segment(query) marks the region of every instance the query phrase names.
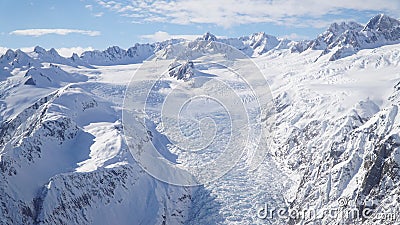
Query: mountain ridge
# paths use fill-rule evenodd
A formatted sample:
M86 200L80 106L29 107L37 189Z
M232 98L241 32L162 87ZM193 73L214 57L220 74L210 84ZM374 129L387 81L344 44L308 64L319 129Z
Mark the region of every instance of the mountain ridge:
M379 14L370 19L365 26L356 22L348 22L332 23L324 33L318 35L315 39L300 41L293 41L276 37L262 32L254 33L248 36L244 36L236 38L218 38L209 32L198 38L194 41L218 41L232 46L244 52L246 55L255 57L277 50L288 49L293 53L301 53L307 50L322 50L321 55L316 60L326 55L330 56L328 60L333 61L351 55L356 54L359 50L400 43L400 21L383 14ZM76 54L68 58L61 57L54 48L47 51L39 46L35 47L33 52L28 55L40 62L51 61L54 63L66 64L76 66L96 66L140 63L167 46L186 41L183 39L172 39L160 42L141 44L137 43L132 47L125 50L117 46L112 46L102 51L98 50L88 51L83 52L80 56ZM5 54L8 58L14 51L9 49Z

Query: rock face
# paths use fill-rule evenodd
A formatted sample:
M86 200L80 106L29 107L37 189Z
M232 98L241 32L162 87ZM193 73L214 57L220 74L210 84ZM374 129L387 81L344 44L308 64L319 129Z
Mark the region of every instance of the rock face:
M179 80L187 80L191 78L194 74L194 66L193 62L189 61L186 62L182 64L179 63L171 64L168 72L170 77L173 77Z
M203 35L204 36L200 38L197 40L212 41L217 41L217 37L209 32L208 32Z

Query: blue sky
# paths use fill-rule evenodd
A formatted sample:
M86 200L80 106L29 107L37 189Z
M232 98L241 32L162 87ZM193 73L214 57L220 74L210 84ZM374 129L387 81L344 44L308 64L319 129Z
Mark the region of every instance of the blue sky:
M326 1L308 0L299 1L295 0L254 0L250 1L240 0L171 0L161 1L147 0L143 1L121 0L75 0L65 1L47 0L33 1L11 0L0 0L0 47L5 48L24 48L39 45L45 48L72 48L79 52L79 49L104 49L115 44L126 49L138 42L151 42L176 37L193 38L208 31L218 36L236 37L262 31L280 37L288 37L292 39L302 39L313 38L325 30L330 23L337 21L355 21L365 24L374 14L385 13L396 18L400 18L400 0L353 0L349 1L335 0Z

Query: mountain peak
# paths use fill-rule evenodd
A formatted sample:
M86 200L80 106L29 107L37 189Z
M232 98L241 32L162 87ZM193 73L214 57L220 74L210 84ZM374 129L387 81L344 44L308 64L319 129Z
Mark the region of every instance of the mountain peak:
M108 47L105 51L110 54L113 55L121 55L126 54L126 51L118 46L110 46L112 47Z
M216 41L217 39L217 37L209 32L207 32L199 39L207 41Z
M241 37L240 40L245 44L251 47L257 55L263 54L278 46L280 42L275 36L269 35L263 32L256 32L258 33L254 33L249 36Z
M254 33L250 36L266 36L266 33L264 32L257 32L255 33Z
M359 31L364 27L360 24L352 21L346 22L344 21L339 23L335 22L330 25L326 32L338 35L339 34L343 33L347 30L355 30Z
M14 56L15 54L15 53L12 49L8 49L4 55L5 57L10 58Z
M58 52L53 48L52 48L48 51L51 55L55 56L59 56Z
M51 49L47 51L43 48L39 46L37 46L35 47L33 52L36 53L38 58L42 58L43 59L47 57L47 58L50 57L60 57L60 56L57 51L53 48L51 48Z
M45 49L39 46L37 46L34 48L34 52L37 53L44 53L47 51Z
M79 60L80 59L77 53L73 53L71 57L72 60L75 61Z
M276 37L265 33L266 32L257 32L252 34L248 37L251 39L260 40L273 40L277 39Z
M390 29L395 27L400 26L400 21L396 19L390 17L384 14L379 14L370 19L370 20L364 28L364 30L372 30L381 31Z

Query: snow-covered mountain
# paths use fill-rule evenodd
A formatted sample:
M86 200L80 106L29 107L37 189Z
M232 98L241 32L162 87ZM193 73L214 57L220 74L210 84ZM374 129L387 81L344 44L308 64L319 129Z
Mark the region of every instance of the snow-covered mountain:
M83 52L81 56L80 55L81 60L91 65L117 65L138 63L142 62L151 56L156 52L166 46L184 41L183 39L173 39L162 42L158 42L153 44L136 44L126 50L122 49L117 46L110 47L103 51L96 50Z
M384 15L376 15L365 26L354 22L335 23L313 40L295 42L260 33L238 38L218 38L209 32L194 41L172 40L151 44L138 44L126 50L117 47L87 52L67 58L62 57L54 49L46 50L38 46L31 52L9 50L0 57L0 224L342 224L397 224L399 219L400 153L400 118L399 114L400 94L400 21ZM253 104L256 98L247 92L245 84L253 82L261 72L268 82L272 95L274 116L262 118L258 124L249 123L249 128L274 124L271 134L262 141L260 147L267 150L261 165L254 170L249 159L253 145L245 146L250 150L241 155L233 168L218 180L193 187L176 186L155 179L148 170L160 171L169 177L177 176L158 163L160 156L174 162L179 169L194 168L218 155L221 143L229 139L230 130L223 126L230 118L239 119L235 113L228 114L212 100L200 101L191 100L169 109L199 119L194 122L184 120L177 122L172 118L170 123L183 125L185 129L177 132L162 125L157 109L167 96L175 96L175 104L184 96L196 95L202 87L207 93L241 99L232 106L240 108L238 103ZM165 77L150 73L154 80L137 78L133 92L138 97L145 96L146 109L150 112L135 124L136 136L131 141L150 161L151 168L142 167L129 150L124 134L126 126L122 117L126 87L135 71L143 67L149 71L157 71L166 60ZM172 144L180 132L196 137L201 134L214 136L205 140L217 141L206 151L195 151L202 157L194 157L190 151L182 151ZM245 58L228 46L233 46L253 59L260 71L245 66L232 70L219 61L206 61L210 59L230 59L239 63ZM368 209L368 215L358 218L349 218L348 211L361 213ZM147 154L145 146L157 146L159 155ZM315 215L307 217L300 213L290 217L288 212L311 212ZM260 212L266 213L266 206L276 210L260 219ZM261 112L249 110L249 121ZM235 96L229 95L231 89L216 84L228 84L235 92ZM241 80L231 74L243 72ZM143 117L141 109L131 109ZM204 57L205 51L210 57Z
M139 63L151 56L154 52L155 46L147 44L143 45L138 44L133 47L126 50L120 48L116 46L110 47L103 51L97 51L99 50L83 52L81 57L83 61L87 62L88 64L97 65L130 64L135 63Z
M50 63L48 67L42 67L38 68L32 67L25 73L25 77L28 77L24 84L27 85L33 85L41 87L61 87L71 83L83 82L89 80L86 76L78 74L71 73L67 73L67 72L63 70L58 66Z
M308 42L301 42L296 44L292 51L302 52L308 49L317 50L323 50L320 57L325 55L329 55L329 60L332 61L354 54L362 49L369 49L391 44L395 44L400 43L400 21L383 14L381 14L374 17L364 26L354 22L343 22L339 24L333 23L324 33L319 35L316 39Z

